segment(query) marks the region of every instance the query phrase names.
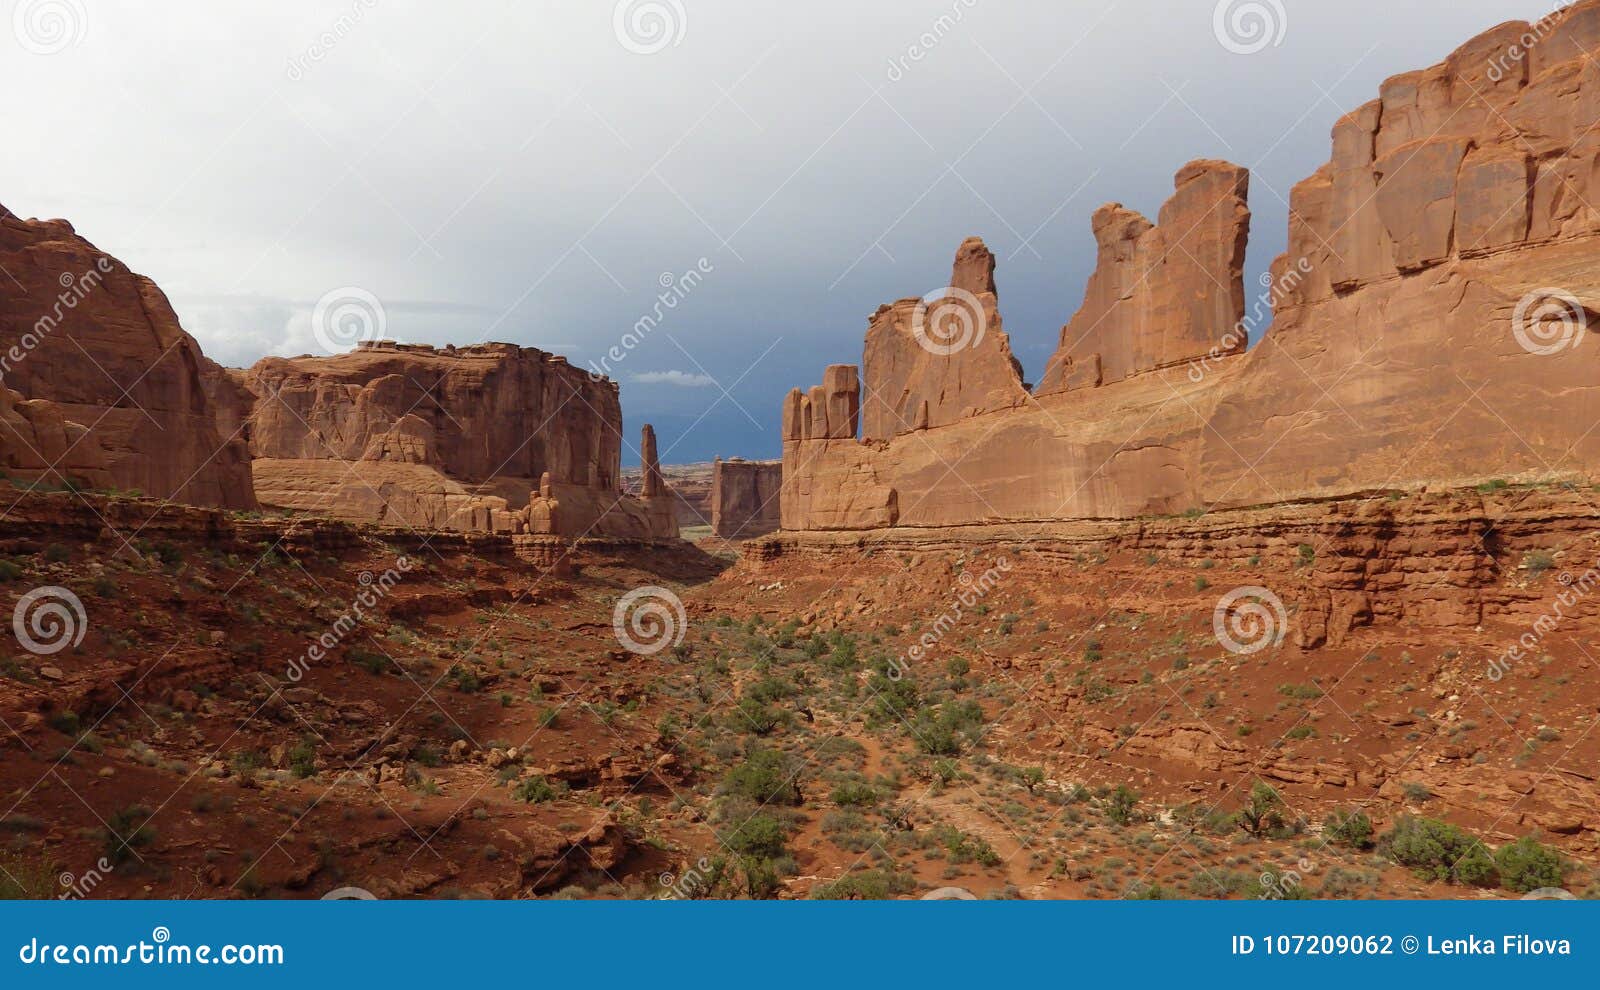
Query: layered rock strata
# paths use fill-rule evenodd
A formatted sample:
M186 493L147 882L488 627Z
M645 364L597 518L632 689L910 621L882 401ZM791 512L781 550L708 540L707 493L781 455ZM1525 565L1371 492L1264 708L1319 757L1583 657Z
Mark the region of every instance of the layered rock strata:
M789 394L784 404L784 529L797 531L925 528L1127 518L1330 497L1372 489L1471 484L1490 479L1585 477L1600 454L1600 390L1588 337L1600 314L1600 182L1600 62L1600 0L1586 0L1536 23L1510 22L1472 39L1437 66L1388 79L1377 98L1335 124L1332 160L1292 191L1288 251L1272 264L1272 284L1247 307L1242 279L1247 177L1239 167L1209 160L1184 166L1157 225L1114 203L1094 215L1099 260L1084 299L1034 395L1011 391L998 344L934 355L916 334L890 331L917 312L904 303L878 311L864 351L866 429L859 436L817 409L848 391L849 369L830 368L823 387ZM984 288L986 264L968 264L956 280ZM1271 315L1271 332L1248 354L1241 348ZM957 260L975 255L969 240Z
M657 476L653 492L637 499L621 489L621 413L616 383L591 377L554 354L504 343L440 348L382 341L365 343L350 353L331 357L267 358L237 380L248 395L247 427L258 495L264 504L336 517L417 528L627 538L675 538L677 529L670 519L670 494ZM214 391L227 394L231 383L219 380ZM646 426L646 444L653 449L654 433Z

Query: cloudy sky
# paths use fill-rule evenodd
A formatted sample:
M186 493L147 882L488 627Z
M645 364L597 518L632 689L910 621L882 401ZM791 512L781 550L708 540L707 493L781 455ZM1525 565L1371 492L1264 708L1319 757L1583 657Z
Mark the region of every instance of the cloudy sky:
M0 160L0 203L22 216L68 217L85 237L160 283L208 354L229 365L323 349L312 322L319 299L377 300L388 337L439 344L501 339L564 353L580 366L598 362L646 315L656 328L608 368L621 383L629 434L653 421L668 462L777 454L778 402L790 386L815 384L825 364L858 361L867 317L879 304L944 286L956 244L979 233L996 253L1005 326L1031 380L1039 375L1094 263L1088 216L1111 199L1154 215L1184 161L1225 157L1253 169L1250 284L1284 245L1288 189L1328 158L1328 131L1339 114L1373 97L1384 77L1434 63L1475 33L1507 19L1535 19L1552 8L1542 0L1462 0L1421 6L1371 0L809 0L451 0L283 0L247 5L201 0L6 0L14 17L0 44L8 151Z

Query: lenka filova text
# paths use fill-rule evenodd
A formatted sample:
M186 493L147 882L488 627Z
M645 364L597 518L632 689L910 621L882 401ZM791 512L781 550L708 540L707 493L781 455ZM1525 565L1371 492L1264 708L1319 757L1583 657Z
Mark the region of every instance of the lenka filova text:
M1498 944L1492 939L1471 935L1459 938L1436 938L1431 935L1425 937L1423 948L1427 955L1571 955L1571 945L1568 939L1545 939L1526 934L1508 934L1503 936Z

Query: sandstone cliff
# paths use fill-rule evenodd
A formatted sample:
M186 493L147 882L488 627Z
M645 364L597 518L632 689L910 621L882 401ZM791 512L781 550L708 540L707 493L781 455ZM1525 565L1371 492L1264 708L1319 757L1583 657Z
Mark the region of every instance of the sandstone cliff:
M1113 203L1095 214L1098 266L1035 396L1012 409L992 385L995 356L973 355L970 379L961 354L925 358L918 340L881 333L882 310L868 335L866 365L898 369L882 379L898 423L867 428L861 442L815 415L850 374L830 368L828 386L784 401L784 529L803 530L959 526L1141 516L1335 496L1372 489L1477 483L1489 476L1584 477L1599 454L1600 384L1593 375L1591 321L1600 318L1600 219L1595 161L1600 153L1600 0L1585 0L1538 23L1510 22L1474 38L1437 66L1389 79L1375 100L1336 123L1331 161L1292 192L1289 251L1273 264L1273 282L1247 315L1240 273L1248 215L1244 170L1209 160L1184 166L1157 226ZM954 405L899 398L951 393L949 369L960 369ZM1259 347L1242 354L1245 339L1271 312L1273 328ZM865 409L875 408L870 372Z
M753 462L735 458L726 461L717 460L714 470L712 504L712 525L714 534L725 539L747 539L768 534L778 529L781 523L780 494L782 483L782 462Z
M870 322L862 367L865 389L862 414L866 439L886 439L918 428L946 425L985 411L1012 408L1027 398L1021 368L1013 357L1001 321L994 278L995 258L980 239L970 238L959 247L948 287L924 298L907 299L880 308ZM853 429L845 434L838 408L829 408L826 435L834 439L855 436ZM827 381L820 387L839 395L843 383Z
M1247 170L1225 162L1201 161L1189 164L1175 176L1175 194L1161 209L1159 226L1117 203L1104 206L1094 214L1093 229L1098 248L1097 266L1090 279L1083 306L1062 331L1060 342L1036 391L1041 394L1120 381L1134 375L1199 359L1219 348L1228 353L1242 353L1247 343L1243 336L1225 342L1221 339L1246 315L1242 278L1249 225Z
M564 358L532 348L497 343L443 348L380 341L365 343L350 353L327 357L267 358L238 377L218 376L212 382L223 415L233 414L241 389L249 406L246 418L257 492L264 504L347 518L423 528L647 538L675 538L668 491L658 475L641 500L621 493L621 412L616 384L571 367ZM646 428L646 443L653 458L653 432Z
M69 475L93 485L133 489L162 499L229 508L253 508L249 463L244 445L231 435L219 435L202 380L204 358L197 343L182 328L167 298L155 284L94 247L64 221L21 220L0 207L0 267L11 276L0 280L0 378L22 401L6 398L8 426L0 436L0 460L28 477ZM18 428L10 414L19 412L33 424L31 431Z

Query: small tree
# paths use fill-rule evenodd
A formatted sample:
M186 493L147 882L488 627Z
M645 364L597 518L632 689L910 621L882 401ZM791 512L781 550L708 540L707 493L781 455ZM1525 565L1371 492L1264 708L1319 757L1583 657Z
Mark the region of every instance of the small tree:
M1360 811L1341 811L1334 812L1326 821L1324 833L1330 841L1357 850L1364 850L1372 847L1374 830L1370 818Z
M1126 785L1122 783L1109 795L1106 812L1109 819L1117 825L1127 825L1133 820L1136 806L1140 796Z
M1283 802L1276 790L1258 779L1252 787L1247 805L1239 813L1238 819L1242 828L1250 834L1258 837L1270 831L1282 828L1284 824L1282 813Z

